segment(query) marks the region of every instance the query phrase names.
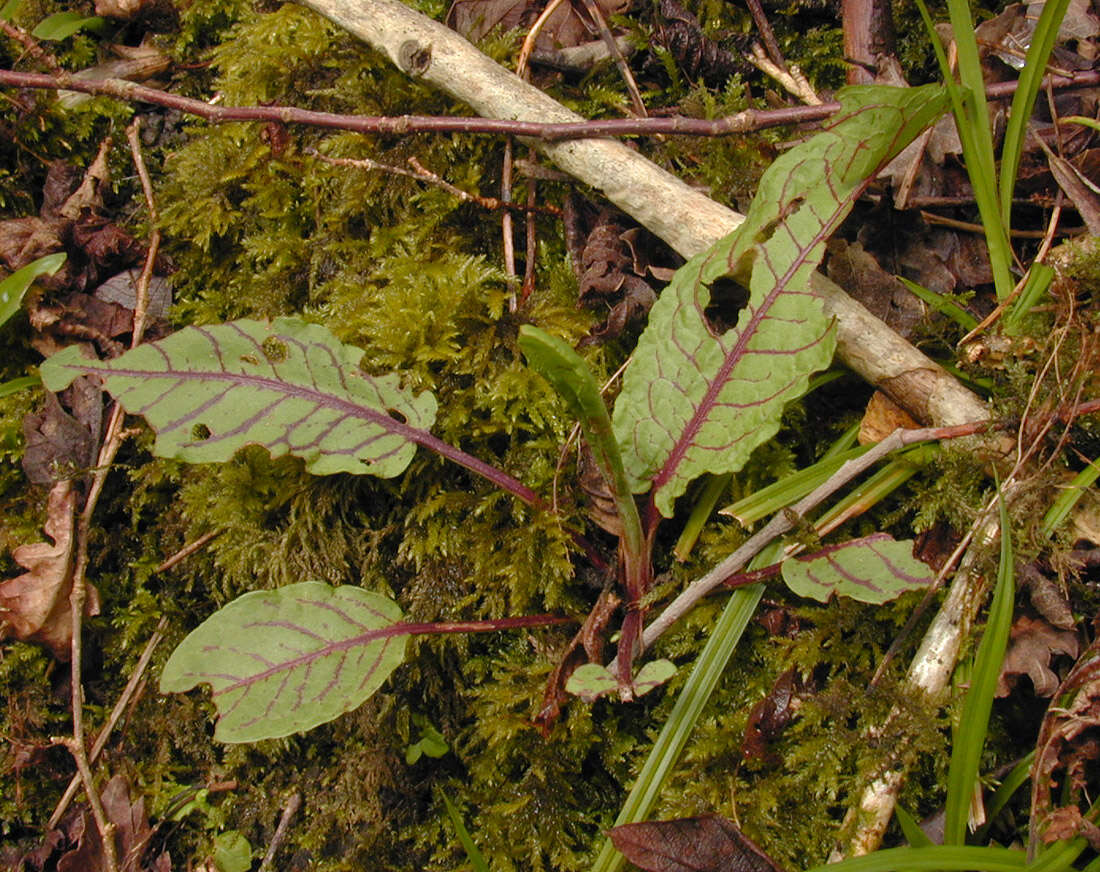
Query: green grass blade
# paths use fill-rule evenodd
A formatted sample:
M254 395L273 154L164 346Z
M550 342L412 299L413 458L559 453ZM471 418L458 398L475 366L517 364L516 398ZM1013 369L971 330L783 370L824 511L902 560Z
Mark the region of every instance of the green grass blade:
M1027 132L1027 123L1031 115L1044 73L1062 21L1068 8L1069 0L1049 0L1043 4L1019 78L1013 99L1002 148L1000 181L1001 217L1006 229L1011 226L1011 208L1017 174Z
M856 487L813 523L819 530L827 528L836 518L845 516L854 506L862 506L859 513L865 512L905 483L925 464L931 460L938 452L938 447L934 445L921 445L904 452Z
M0 398L3 398L22 390L38 386L42 383L37 376L26 376L13 379L0 384Z
M17 270L0 282L0 325L4 324L20 310L23 298L35 279L43 275L54 275L65 262L67 255L63 253L56 253L39 258Z
M758 604L764 589L761 584L735 591L727 603L680 693L673 708L615 822L615 826L642 821L647 817L658 797L664 783L678 760L699 716L710 697ZM626 860L614 847L609 839L605 839L591 872L618 872ZM756 569L774 562L780 554L778 544L764 550L751 564Z
M993 847L942 845L934 845L925 847L903 847L880 850L870 854L815 867L806 872L935 872L941 870L981 870L985 872L1018 872L1026 868L1026 856L1022 851Z
M934 844L921 828L913 816L898 803L895 807L895 817L903 834L911 846L917 848L930 846Z
M870 446L860 446L829 457L823 458L812 465L785 477L722 509L719 513L733 517L746 526L762 518L770 516L781 509L794 503L812 491L834 474L849 460L857 458L868 450Z
M732 473L708 476L705 486L696 501L674 549L675 558L680 561L687 560L703 528L711 516L715 506L728 487L733 477Z
M1073 478L1064 488L1048 509L1042 523L1042 529L1045 536L1050 536L1064 521L1077 503L1100 476L1100 458L1093 461Z
M520 329L519 346L532 368L548 381L566 404L571 414L579 420L586 441L615 502L623 529L624 544L631 554L640 555L644 549L642 525L627 477L618 443L612 431L611 419L598 385L587 364L568 343L534 326L524 324Z
M1049 288L1055 275L1054 270L1045 264L1034 262L1030 267L1025 284L1019 296L1012 304L1003 322L1003 328L1006 334L1011 335L1018 332L1021 321L1039 301Z
M978 326L978 320L972 315L953 301L943 295L928 289L904 277L898 276L899 280L916 296L936 311L950 318L968 331L972 330Z
M1001 547L997 581L985 629L975 658L970 685L963 707L949 767L944 830L944 845L963 845L965 838L970 800L977 782L981 753L985 742L993 699L1012 621L1015 594L1013 548L1006 506L1002 495L1000 503Z
M1022 758L1003 780L988 802L986 810L987 821L975 834L975 840L981 842L985 841L993 821L1020 787L1028 782L1035 754L1034 750Z
M855 447L857 443L860 427L860 422L857 421L846 430L841 435L826 451L822 456L822 460L834 457Z
M470 862L474 872L489 872L489 867L487 862L470 835L463 822L462 818L457 809L444 791L440 790L440 794L443 800L447 813L456 832L458 838Z
M1011 271L1012 258L1007 229L1001 218L991 131L977 46L967 0L949 0L949 12L958 50L958 63L962 87L955 81L950 65L927 8L923 0L916 1L932 43L946 84L963 150L963 154L984 228L997 297L1002 301L1015 289Z

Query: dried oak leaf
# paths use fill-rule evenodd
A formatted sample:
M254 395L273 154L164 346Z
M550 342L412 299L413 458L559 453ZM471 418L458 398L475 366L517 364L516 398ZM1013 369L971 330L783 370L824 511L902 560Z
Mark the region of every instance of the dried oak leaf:
M730 821L718 815L706 815L698 817L628 824L612 828L608 834L615 847L634 865L648 872L782 872L782 868L750 840Z
M903 408L882 391L876 391L869 401L860 424L858 440L861 445L871 444L882 440L899 428L910 429L918 429L921 425Z
M70 569L75 525L75 495L71 481L62 481L53 486L49 495L45 533L53 542L18 546L12 553L13 559L27 570L24 574L0 583L0 634L10 634L19 640L39 642L47 646L58 660L67 661L70 656L72 629L69 595L72 581ZM89 583L84 614L91 616L99 613L99 592Z
M850 244L842 239L832 239L828 244L829 259L826 273L880 319L907 339L925 316L924 304L893 275L881 267L877 259L858 242Z
M1035 610L1055 627L1065 630L1070 630L1076 626L1069 600L1065 592L1058 582L1044 574L1036 564L1032 562L1017 568L1017 582L1022 587L1026 587L1030 601Z
M1021 615L1014 622L1010 632L1010 639L998 681L996 697L1005 697L1011 692L1018 676L1029 675L1036 695L1042 697L1050 697L1058 688L1061 679L1048 667L1050 662L1058 653L1076 657L1079 651L1076 633L1054 627L1044 619Z
M581 305L611 307L606 320L591 331L580 344L588 345L618 337L631 322L643 319L656 300L656 291L646 279L652 277L664 284L674 271L659 265L654 261L669 261L670 254L660 249L655 241L641 228L628 224L624 216L610 209L602 209L592 217L584 203L572 198L566 204L564 220L568 244L578 278L578 300Z

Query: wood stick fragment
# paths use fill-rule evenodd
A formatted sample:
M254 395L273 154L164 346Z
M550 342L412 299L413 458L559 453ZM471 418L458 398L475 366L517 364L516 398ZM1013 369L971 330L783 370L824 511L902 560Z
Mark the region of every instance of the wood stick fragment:
M491 118L536 121L576 122L584 120L487 57L456 33L394 0L304 0L305 4L386 54L405 72L435 86L473 107L477 113ZM699 253L740 225L744 217L710 199L623 144L605 140L580 140L565 142L531 142L563 170L596 189L686 257ZM984 402L823 276L815 273L814 288L824 297L826 314L836 319L838 354L844 362L924 422L938 426L964 423L989 416Z

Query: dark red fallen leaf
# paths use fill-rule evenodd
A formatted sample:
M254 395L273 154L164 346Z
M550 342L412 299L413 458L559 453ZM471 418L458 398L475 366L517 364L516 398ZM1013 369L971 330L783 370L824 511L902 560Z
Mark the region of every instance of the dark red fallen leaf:
M780 675L775 682L770 693L754 705L748 717L741 748L742 758L747 759L757 759L766 760L774 756L769 753L768 746L770 742L777 738L790 723L798 707L796 695L802 690L802 681L796 669L790 669Z
M609 835L613 844L631 863L648 872L782 872L782 868L738 830L732 822L718 815L706 815L697 817L622 825L610 830Z

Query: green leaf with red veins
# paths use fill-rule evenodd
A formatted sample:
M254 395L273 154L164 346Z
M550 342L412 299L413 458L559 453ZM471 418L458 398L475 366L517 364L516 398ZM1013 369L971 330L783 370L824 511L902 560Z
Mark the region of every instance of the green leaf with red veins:
M184 692L203 682L210 685L219 716L214 738L235 744L285 736L315 727L361 705L403 661L409 628L401 624L401 609L388 598L353 586L335 587L312 581L243 595L211 616L185 638L166 663L160 682L161 692Z
M934 574L927 565L912 557L912 541L897 541L884 532L826 548L812 555L787 559L782 565L783 578L788 587L798 595L826 602L836 593L865 603L882 604L912 590L926 590L934 580Z
M649 491L661 515L671 516L675 499L701 474L740 470L754 449L777 433L784 405L804 393L811 373L829 365L836 342L810 278L822 258L828 237L837 229L866 185L901 149L946 109L946 98L940 86L905 89L861 85L839 91L841 109L826 129L780 157L766 172L744 223L734 232L681 267L656 304L624 378L612 419L634 493ZM704 314L712 302L711 285L725 276L735 276L748 287L748 300L731 329L719 333Z
M350 473L391 477L400 474L411 460L418 444L438 443L427 431L435 421L436 401L428 391L415 397L401 388L398 375L370 376L358 367L364 351L341 343L327 328L286 317L269 324L248 319L206 327L188 327L158 342L144 344L112 360L101 361L83 357L75 345L47 359L40 371L48 390L60 391L79 375L95 373L127 412L144 416L157 433L155 453L191 462L226 462L244 445L260 444L274 456L289 454L303 458L313 474Z

